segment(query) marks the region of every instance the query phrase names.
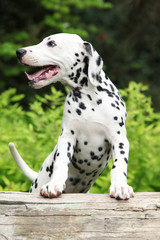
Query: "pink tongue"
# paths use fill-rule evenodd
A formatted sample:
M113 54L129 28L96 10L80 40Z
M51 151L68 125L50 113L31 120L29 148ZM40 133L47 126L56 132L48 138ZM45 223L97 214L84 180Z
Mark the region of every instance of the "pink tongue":
M43 80L48 79L56 75L60 70L61 69L57 66L50 66L48 67L43 69L33 74L28 74L26 71L25 73L28 79L32 81L33 80Z

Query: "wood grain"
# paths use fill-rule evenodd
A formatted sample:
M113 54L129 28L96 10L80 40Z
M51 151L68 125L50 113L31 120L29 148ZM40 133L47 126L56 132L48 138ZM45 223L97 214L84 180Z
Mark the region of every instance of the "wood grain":
M160 193L137 193L134 198L127 201L121 200L116 200L111 198L105 194L64 194L58 198L52 199L42 198L40 195L36 194L13 192L0 192L0 239L18 240L29 239L38 239L69 240L89 240L121 239L126 240L130 239L134 240L138 239L153 240L160 240Z

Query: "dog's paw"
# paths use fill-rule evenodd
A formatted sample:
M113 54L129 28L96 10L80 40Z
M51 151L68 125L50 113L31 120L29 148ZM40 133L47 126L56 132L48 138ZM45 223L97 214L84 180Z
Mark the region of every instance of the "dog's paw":
M54 198L59 196L63 193L62 192L65 188L65 184L64 184L61 186L57 184L58 185L49 183L47 184L42 186L42 189L41 187L40 192L41 196L50 198Z
M129 198L134 197L135 194L134 193L133 188L128 185L129 184L123 183L125 184L113 184L110 186L109 193L110 197L115 198L118 200L125 199L123 200L128 200Z

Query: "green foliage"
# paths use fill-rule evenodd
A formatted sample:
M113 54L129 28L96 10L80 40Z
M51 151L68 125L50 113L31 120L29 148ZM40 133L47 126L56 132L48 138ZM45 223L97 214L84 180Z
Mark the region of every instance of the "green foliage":
M159 139L160 133L160 113L155 113L152 107L151 98L144 95L141 91L146 91L149 87L138 84L131 82L128 89L121 91L123 96L126 100L128 112L128 119L126 125L128 133L128 137L130 142L130 160L128 172L129 182L131 182L134 187L135 191L160 191L160 183L159 185L160 177L160 166L159 162L160 150L160 143Z
M8 142L14 142L20 153L29 166L36 171L39 170L44 160L53 149L56 144L59 135L61 131L61 126L62 116L64 97L62 93L57 91L52 86L51 90L51 94L45 94L43 97L36 94L36 100L30 104L30 107L28 111L23 110L19 102L24 98L24 94L16 94L16 89L10 89L0 95L0 136L1 140L0 155L0 190L28 191L31 182L25 177L12 158L9 151L8 146ZM126 90L121 90L121 94L126 102L128 113L128 117L126 123L128 137L130 144L130 153L128 171L128 183L133 186L135 191L160 191L159 179L160 173L160 167L159 163L160 149L159 137L160 133L160 113L155 113L151 105L151 101L150 97L146 97L143 92L147 90L147 86L133 82L131 82ZM109 165L102 175L98 179L92 188L90 192L103 193L107 192L110 185L110 172L112 165L112 160Z
M100 9L105 9L112 8L114 4L110 3L106 3L102 0L75 0L69 0L71 1L65 0L61 1L57 0L41 0L42 5L47 9L51 11L51 13L46 15L45 18L45 24L54 28L56 31L72 33L76 33L85 38L87 38L90 32L94 33L98 32L98 28L97 28L92 24L91 23L86 26L85 22L83 20L82 22L82 17L88 9L93 8L97 10Z
M0 190L13 190L26 191L29 189L30 181L19 170L12 158L8 150L8 143L13 141L16 145L19 151L29 166L36 171L39 171L41 165L44 160L49 154L53 149L56 143L61 130L61 123L63 107L64 97L61 92L57 92L54 88L51 88L52 95L48 95L46 94L43 98L37 95L37 100L30 104L30 108L28 111L24 111L18 102L25 96L23 95L16 95L16 89L10 89L6 91L0 95L0 136L1 140L0 155Z
M160 73L159 62L160 56L159 39L160 17L158 9L160 9L160 1L154 1L150 0L144 1L127 0L119 1L114 0L110 1L100 0L32 0L23 1L17 0L12 1L0 1L0 33L1 37L0 48L0 55L1 59L0 64L1 75L0 88L0 92L11 87L16 87L17 91L25 93L27 97L22 101L25 106L33 96L36 93L24 83L23 68L17 61L15 52L18 48L39 43L45 37L49 35L61 32L75 33L79 35L84 39L92 43L95 48L103 58L105 65L105 70L115 84L120 88L126 87L131 79L135 79L136 82L143 82L149 84L148 94L152 96L154 106L159 112L160 90L160 84L159 77ZM42 92L49 92L50 87L46 87Z

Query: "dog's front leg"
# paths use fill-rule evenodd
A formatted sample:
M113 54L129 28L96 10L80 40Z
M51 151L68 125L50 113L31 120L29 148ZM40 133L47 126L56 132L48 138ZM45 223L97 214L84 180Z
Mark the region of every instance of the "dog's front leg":
M68 166L72 158L74 149L74 139L68 136L64 136L66 135L64 133L63 135L59 137L55 159L53 170L53 174L50 181L47 184L43 185L41 189L40 188L40 193L42 196L52 198L57 197L62 194L62 192L65 188L65 183L67 179L68 175Z
M115 197L117 199L129 199L130 197L134 197L134 193L132 187L130 187L127 183L127 169L128 159L129 147L129 143L126 137L122 137L124 138L119 138L112 144L113 156L113 161L114 163L111 172L111 178L110 195L111 197Z

